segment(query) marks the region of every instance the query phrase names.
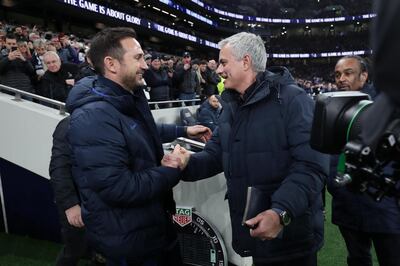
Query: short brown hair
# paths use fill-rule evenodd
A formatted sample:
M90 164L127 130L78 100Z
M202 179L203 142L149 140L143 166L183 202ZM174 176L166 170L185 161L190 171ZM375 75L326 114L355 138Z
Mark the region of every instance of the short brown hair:
M128 38L136 38L136 32L132 28L122 27L118 27L114 28L107 28L101 31L95 35L91 41L90 51L89 55L96 72L104 75L104 57L110 56L118 60L122 60L122 56L126 53L121 44L121 40Z

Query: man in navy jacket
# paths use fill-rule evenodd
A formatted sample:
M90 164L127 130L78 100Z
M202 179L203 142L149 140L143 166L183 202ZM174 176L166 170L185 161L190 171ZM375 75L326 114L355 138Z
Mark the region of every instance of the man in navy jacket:
M256 265L315 266L317 262L316 252L323 246L323 222L321 193L328 171L328 157L311 149L309 144L314 104L304 91L295 84L294 80L286 68L278 67L265 71L267 57L263 41L259 36L242 32L220 41L220 65L217 70L217 74L225 74L227 77L224 83L227 89L222 95L222 112L219 118L219 124L203 151L192 155L184 172L186 180L191 181L210 177L224 170L227 181L227 189L232 227L232 245L235 251L242 256L252 256ZM263 192L264 201L260 201L264 211L242 224L246 201L246 192L249 185ZM186 157L190 154L182 148L180 152L165 157Z
M204 101L198 109L197 112L197 120L200 124L208 127L213 131L218 125L218 117L221 110L221 107L218 99L216 95L211 95Z
M129 28L108 28L98 33L91 42L91 60L99 76L85 78L79 81L72 90L67 100L67 107L71 115L68 139L72 149L72 173L80 194L82 218L85 225L88 239L92 247L106 256L108 265L155 265L160 266L181 265L176 233L172 224L171 217L175 210L175 205L172 195L172 189L179 181L184 161L176 160L164 161L164 166L159 165L163 156L162 141L170 141L185 134L184 128L173 125L164 125L156 126L142 89L144 71L148 68L144 60L142 48L136 39L135 31ZM211 132L206 127L196 126L187 129L187 136L193 136Z
M335 186L333 181L336 176L339 157L334 154L331 159L331 169L327 184L328 189L332 196L332 222L338 226L346 244L348 252L347 261L349 266L372 266L371 248L373 243L377 256L380 265L400 266L400 261L399 251L400 243L400 208L398 201L395 197L384 197L381 202L377 202L366 193L361 193L348 187L339 187ZM337 61L335 68L335 80L339 89L350 91L360 91L367 94L373 99L378 95L372 84L368 83L368 66L364 59L358 56L346 56Z

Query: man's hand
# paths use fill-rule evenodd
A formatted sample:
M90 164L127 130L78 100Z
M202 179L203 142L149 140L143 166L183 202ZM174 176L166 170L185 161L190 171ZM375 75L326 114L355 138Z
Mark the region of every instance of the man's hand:
M190 64L184 64L184 70L188 70L190 68Z
M187 127L187 136L192 139L198 139L202 141L202 142L206 142L211 138L212 134L211 130L207 127L200 125L194 125L196 126L191 126Z
M81 209L79 205L76 205L66 210L65 211L66 216L69 223L71 225L79 228L84 227L84 224L81 215Z
M18 58L19 58L20 52L17 50L9 52L8 57L9 61L12 61Z
M262 240L271 240L277 237L280 232L284 227L280 224L280 219L278 214L272 210L268 210L259 214L255 217L245 222L249 227L255 229L250 229L250 235L253 237L258 238Z
M169 167L178 168L181 170L185 169L190 158L190 153L185 149L178 144L177 144L174 149L170 154L165 154L161 162L162 165L165 166Z
M75 82L75 80L73 79L66 79L65 82L67 85L74 86Z

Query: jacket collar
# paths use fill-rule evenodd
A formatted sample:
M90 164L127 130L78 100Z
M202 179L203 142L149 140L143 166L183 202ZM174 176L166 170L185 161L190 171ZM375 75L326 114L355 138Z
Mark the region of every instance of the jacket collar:
M242 106L246 106L252 104L261 100L268 96L270 93L269 82L265 78L266 72L261 72L256 76L256 80L246 91L246 92ZM222 94L222 98L225 102L229 103L230 102L234 102L239 103L242 99L241 100L240 95L237 91L230 89L226 90L225 89L223 93Z

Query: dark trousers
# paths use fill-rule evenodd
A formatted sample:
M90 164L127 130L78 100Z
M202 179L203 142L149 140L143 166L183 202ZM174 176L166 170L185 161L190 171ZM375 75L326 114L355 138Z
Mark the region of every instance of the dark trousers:
M400 234L369 233L362 232L349 229L343 227L339 227L346 244L348 252L347 262L349 266L372 266L371 252L370 251L373 242L380 266L400 266Z
M179 243L176 241L170 249L163 251L161 251L156 255L150 258L139 261L131 261L126 259L114 260L107 258L107 266L182 266L182 260L181 256Z
M283 261L279 262L267 263L258 263L255 258L254 265L255 266L317 266L317 254L316 252L307 256L291 260Z
M63 225L61 230L61 234L64 245L57 257L56 266L76 266L81 258L82 258L86 255L88 248L87 242L84 229Z

